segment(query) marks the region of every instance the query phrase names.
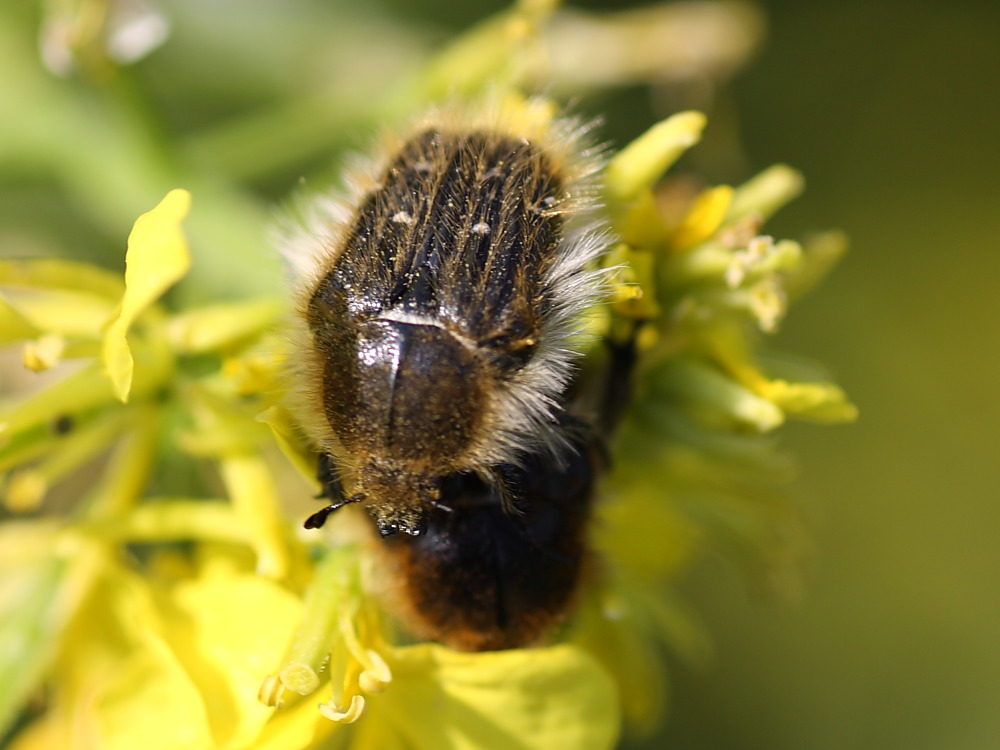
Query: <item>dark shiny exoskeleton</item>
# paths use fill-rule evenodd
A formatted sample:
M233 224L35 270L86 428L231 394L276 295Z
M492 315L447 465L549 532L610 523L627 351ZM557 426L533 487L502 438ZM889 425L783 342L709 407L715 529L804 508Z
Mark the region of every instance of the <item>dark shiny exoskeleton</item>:
M516 380L537 347L554 298L545 281L559 258L563 219L557 210L562 184L543 153L529 143L482 132L453 135L429 130L408 142L387 169L378 188L366 197L333 265L313 291L305 314L322 367L322 393L325 415L342 452L352 457L357 476L354 498L365 498L382 531L417 532L438 495L441 477L482 464L494 431L504 429L497 411L497 392Z
M404 620L419 634L445 640L454 648L471 651L508 649L538 642L562 618L572 600L588 560L586 554L593 485L603 460L594 446L578 444L564 466L555 466L538 456L527 460L522 467L503 466L506 483L503 490L467 473L447 478L442 485L441 502L451 510L433 509L429 514L424 532L416 537L396 534L384 539L401 588ZM505 501L499 493L509 493Z
M308 519L307 528L320 527L331 512L348 503L363 503L380 531L395 609L416 635L465 650L505 649L537 643L565 616L587 566L588 532L595 482L603 469L602 436L632 359L612 354L605 395L584 409L570 392L574 373L564 344L572 315L587 303L567 299L566 287L587 295L587 247L566 243L563 223L580 185L564 180L557 158L526 139L485 131L451 132L431 129L406 142L362 202L330 266L312 288L303 313L315 351L314 368L333 448L321 457L320 478L331 504Z

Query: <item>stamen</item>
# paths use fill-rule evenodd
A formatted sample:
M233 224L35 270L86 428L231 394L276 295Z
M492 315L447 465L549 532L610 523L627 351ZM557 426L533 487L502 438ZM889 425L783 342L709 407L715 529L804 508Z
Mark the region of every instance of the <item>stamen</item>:
M353 695L350 704L346 710L341 708L332 702L328 703L319 704L318 708L321 714L326 718L332 721L347 724L353 723L359 719L364 711L366 701L364 697L360 695Z
M258 692L258 701L267 706L280 707L283 702L283 695L285 688L277 674L269 674L262 682Z
M368 648L367 653L370 662L370 666L359 674L359 685L365 693L376 694L383 692L386 686L392 679L392 672L388 665L377 651Z

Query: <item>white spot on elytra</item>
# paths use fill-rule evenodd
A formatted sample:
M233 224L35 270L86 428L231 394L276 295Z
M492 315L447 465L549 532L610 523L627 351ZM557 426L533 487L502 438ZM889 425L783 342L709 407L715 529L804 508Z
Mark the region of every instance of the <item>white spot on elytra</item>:
M393 223L411 225L413 222L413 218L408 212L404 211L399 211L390 218Z
M482 235L488 235L491 231L491 227L487 223L483 222L478 222L472 226L471 231L473 234Z
M538 205L532 206L528 209L532 212L538 214L542 214L553 207L557 202L555 197L547 196L540 201Z

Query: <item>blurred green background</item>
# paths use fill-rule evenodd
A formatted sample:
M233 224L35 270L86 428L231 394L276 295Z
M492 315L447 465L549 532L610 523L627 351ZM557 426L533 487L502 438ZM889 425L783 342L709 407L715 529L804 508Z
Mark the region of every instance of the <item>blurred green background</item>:
M803 601L781 610L746 597L732 574L704 567L685 587L707 618L717 646L716 663L705 676L678 673L668 743L677 748L942 748L972 750L1000 747L1000 301L1000 178L1000 95L1000 5L993 3L887 2L800 3L764 2L771 30L761 55L734 83L745 151L755 167L783 159L806 173L808 191L770 226L781 237L833 222L850 233L853 249L827 282L788 317L777 344L826 361L860 408L860 422L843 429L792 425L785 438L801 461L795 492L805 502L816 542Z
M767 226L778 237L798 237L812 229L840 227L851 236L851 251L826 284L791 313L774 346L826 362L861 409L861 421L848 427L789 426L783 436L801 464L795 487L814 537L802 599L784 604L754 596L736 571L710 558L682 585L715 640L715 659L703 672L675 665L670 721L648 747L810 749L838 748L982 749L1000 747L1000 456L997 446L1000 246L1000 5L994 2L867 2L811 3L771 0L757 4L767 17L767 38L752 62L712 97L696 86L665 87L654 97L644 85L583 100L580 109L609 112L606 135L621 144L676 105L709 104L710 126L703 145L684 165L716 182L737 182L779 160L805 173L808 192ZM361 13L340 2L163 2L177 13L172 39L137 66L135 75L112 84L103 112L72 83L33 85L41 73L23 68L38 10L32 3L5 7L0 53L9 92L0 103L0 252L63 253L65 247L117 264L130 223L182 175L196 192L194 223L206 245L228 233L245 239L248 265L266 257L263 228L269 205L288 193L304 173L318 182L333 173L332 155L344 144L330 122L361 134L348 143L365 144L372 100L435 45L505 2L380 0ZM302 91L337 91L336 107L306 96L285 107L290 71L309 62ZM107 137L88 154L68 136L74 132ZM246 188L236 193L218 185L212 172L223 172ZM204 212L231 223L220 228L197 216L199 199ZM165 153L157 147L177 133L186 134ZM590 2L590 8L619 9L625 4ZM40 169L38 154L47 154L53 164ZM79 161L77 172L52 165Z

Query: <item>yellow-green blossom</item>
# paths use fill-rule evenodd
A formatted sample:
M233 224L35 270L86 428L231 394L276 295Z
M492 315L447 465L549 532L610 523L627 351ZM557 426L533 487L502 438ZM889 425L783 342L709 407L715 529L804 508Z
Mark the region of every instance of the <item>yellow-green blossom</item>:
M634 401L611 447L615 469L602 485L593 534L594 564L572 620L546 647L474 654L404 640L382 612L366 546L353 535L350 508L326 538L298 530L315 483L316 457L283 404L285 358L280 295L176 310L162 298L193 266L183 225L192 197L177 190L137 221L128 242L124 277L78 262L48 259L0 261L0 343L21 347L23 363L43 385L0 406L0 489L7 519L0 527L0 734L17 724L11 747L196 748L601 748L614 746L623 723L641 733L653 727L665 707L666 675L658 655L664 644L689 659L705 658L705 635L669 588L700 551L712 544L761 571L781 571L799 536L794 508L775 487L789 471L771 436L789 418L835 421L854 418L854 407L818 368L763 350L761 340L780 325L790 302L810 288L843 251L844 239L830 232L802 244L764 235L763 222L802 189L798 173L778 165L743 185L710 187L697 194L665 188L664 172L700 138L706 119L687 111L654 126L612 158L605 171L604 202L616 242L604 258L616 279L609 301L587 317L594 336L584 358L601 359L600 339L639 342ZM500 86L510 105L543 126L558 108L551 102L523 98L516 86L530 76L518 51L533 47L555 4L527 1L482 26L431 63L409 96L423 98ZM44 709L32 701L45 690Z

